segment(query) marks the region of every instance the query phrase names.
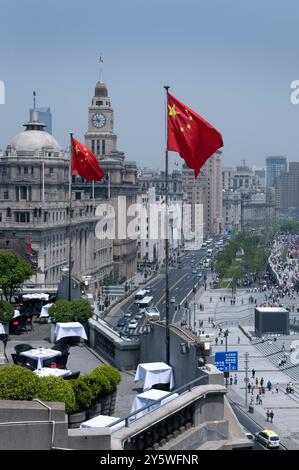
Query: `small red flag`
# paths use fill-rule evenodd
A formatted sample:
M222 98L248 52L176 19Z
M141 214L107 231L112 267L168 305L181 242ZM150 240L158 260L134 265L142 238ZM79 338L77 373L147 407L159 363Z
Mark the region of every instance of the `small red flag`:
M188 167L194 169L195 177L197 177L201 168L209 157L218 149L223 146L223 142L221 134L210 124L199 115L169 93L168 94L168 141L167 146L168 150L174 151L178 152L185 161Z
M87 147L72 137L71 139L72 153L72 173L80 176L88 180L101 181L104 175L103 171L100 167L98 163L96 155L90 151Z

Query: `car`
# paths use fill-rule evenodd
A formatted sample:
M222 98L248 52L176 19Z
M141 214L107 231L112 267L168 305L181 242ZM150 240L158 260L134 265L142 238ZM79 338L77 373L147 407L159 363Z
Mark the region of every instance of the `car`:
M176 303L176 299L174 296L170 298L170 303Z
M197 274L200 279L203 275L202 272L200 272Z
M151 292L151 288L149 287L145 287L143 290L148 294L152 293Z
M143 319L144 315L144 311L141 311L140 309L139 313L136 314L135 317L136 320L140 320ZM142 310L144 310L143 308Z
M280 446L280 442L279 437L274 431L270 430L262 430L262 431L255 433L255 436L256 440L264 445L269 448L277 448Z
M134 319L130 320L130 321L127 326L129 330L130 329L135 329L138 325L138 321Z
M124 315L124 317L129 318L133 315L133 311L131 310L127 310L127 311Z
M254 440L254 435L247 430L243 425L242 427L243 431L248 440L252 440L250 441Z
M117 322L117 327L123 327L125 326L127 322L125 318L120 318Z

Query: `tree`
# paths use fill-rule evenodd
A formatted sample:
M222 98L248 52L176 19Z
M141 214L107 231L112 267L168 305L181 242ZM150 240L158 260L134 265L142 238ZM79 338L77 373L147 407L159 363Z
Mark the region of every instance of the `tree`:
M0 255L0 287L4 296L7 301L11 302L13 296L21 287L24 281L30 278L34 273L33 268L25 261L19 257L15 254L10 252L2 252Z

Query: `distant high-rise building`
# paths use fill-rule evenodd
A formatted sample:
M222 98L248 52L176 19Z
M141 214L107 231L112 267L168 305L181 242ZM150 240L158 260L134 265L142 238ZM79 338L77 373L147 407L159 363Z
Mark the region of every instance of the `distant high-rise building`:
M266 158L266 187L274 187L276 178L278 177L282 174L287 172L287 161L286 157L280 156L270 156Z
M45 130L47 132L52 135L52 115L50 107L39 107L35 109L35 110L38 114L38 120L44 124L46 125ZM32 121L32 114L34 110L30 108L30 121Z
M288 189L288 207L290 208L294 208L298 209L299 207L299 162L290 162L289 165Z

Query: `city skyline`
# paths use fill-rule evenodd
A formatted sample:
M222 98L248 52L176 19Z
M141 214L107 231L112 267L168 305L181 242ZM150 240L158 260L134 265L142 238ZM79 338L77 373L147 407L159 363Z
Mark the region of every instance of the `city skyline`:
M290 83L297 78L296 49L296 16L299 6L288 0L283 6L277 2L253 3L241 6L235 1L226 2L225 6L216 0L206 5L193 1L140 2L131 0L124 5L116 0L102 5L92 0L83 3L66 1L58 6L46 1L42 6L34 0L30 0L18 6L19 15L15 16L16 2L3 2L3 23L0 36L10 47L1 51L1 67L0 78L5 84L6 99L0 110L1 133L0 148L5 149L27 120L28 111L32 106L32 90L37 91L37 106L50 106L53 114L53 134L63 149L68 143L70 130L81 140L87 127L87 111L99 73L99 57L103 56L103 80L107 85L115 115L115 130L119 137L119 150L124 151L128 160L133 160L139 165L163 169L165 145L165 99L163 85L170 84L172 93L205 118L221 132L224 140L223 166L238 166L244 158L249 165L264 166L267 155L283 155L290 161L299 161L299 145L296 138L298 108L290 102ZM171 163L184 163L177 154L171 154Z

